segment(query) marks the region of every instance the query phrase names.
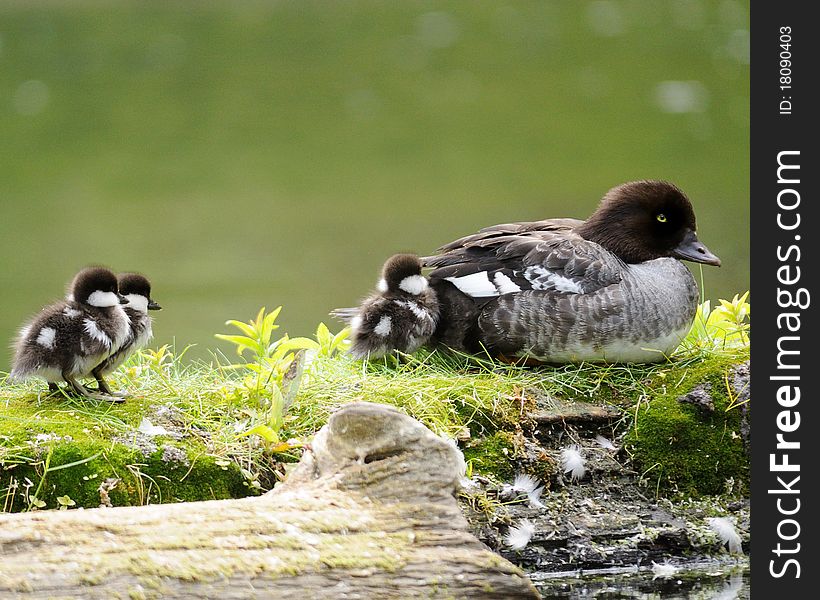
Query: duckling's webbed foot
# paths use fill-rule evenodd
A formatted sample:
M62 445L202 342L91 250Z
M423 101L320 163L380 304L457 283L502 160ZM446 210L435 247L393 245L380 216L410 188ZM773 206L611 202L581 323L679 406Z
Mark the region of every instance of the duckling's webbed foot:
M94 393L86 388L71 375L64 371L62 374L64 380L68 383L70 388L78 395L84 397L96 400L100 400L119 403L124 401L123 399L114 397L113 396L101 393Z

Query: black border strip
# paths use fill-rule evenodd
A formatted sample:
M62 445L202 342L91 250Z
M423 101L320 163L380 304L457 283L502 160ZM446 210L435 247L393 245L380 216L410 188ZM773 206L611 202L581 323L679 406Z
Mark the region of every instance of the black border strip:
M818 233L812 231L819 173L812 139L816 134L814 112L820 109L816 91L817 68L820 57L819 30L808 14L813 2L755 2L751 12L751 276L755 313L752 341L752 386L754 390L752 465L751 589L753 598L816 598L817 517L818 505L815 478L820 464L817 383L813 376L820 353L813 332L813 303L818 302L816 269Z

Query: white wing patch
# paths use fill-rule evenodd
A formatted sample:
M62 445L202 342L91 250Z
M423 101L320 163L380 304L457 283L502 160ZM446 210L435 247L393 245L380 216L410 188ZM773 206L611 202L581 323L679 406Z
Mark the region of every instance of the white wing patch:
M92 319L88 318L83 321L83 323L85 332L93 339L101 343L108 348L112 346L112 341L106 333L99 328L97 322Z
M448 277L444 279L449 281L458 289L465 294L474 297L491 297L500 295L499 291L494 283L490 280L487 272L483 271L460 277Z
M36 340L37 343L47 349L54 349L55 345L56 335L56 329L49 327L43 327L40 331Z
M528 267L523 271L523 275L530 283L533 290L553 290L570 293L583 293L583 287L571 279L560 275L543 267L538 265Z
M79 311L68 306L66 306L63 311L64 315L70 318L74 318L78 317L81 313L81 311Z
M494 279L494 283L500 295L501 294L520 292L521 288L516 284L507 276L500 271L495 273Z
M472 297L495 297L505 294L514 293L522 291L520 287L501 271L496 272L491 280L489 274L486 270L468 275L459 277L449 277L445 279L452 283L462 292Z
M381 337L385 337L389 335L392 327L391 317L387 316L382 316L379 322L373 330L375 334Z

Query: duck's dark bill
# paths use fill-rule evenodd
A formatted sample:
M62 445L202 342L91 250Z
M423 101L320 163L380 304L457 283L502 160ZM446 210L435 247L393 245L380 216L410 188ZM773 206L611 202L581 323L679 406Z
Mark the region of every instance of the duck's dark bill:
M688 230L685 235L682 241L671 253L676 257L682 259L705 264L717 266L721 265L720 259L709 251L707 247L699 241L694 231Z
M161 306L157 303L150 299L147 308L150 310L161 310Z

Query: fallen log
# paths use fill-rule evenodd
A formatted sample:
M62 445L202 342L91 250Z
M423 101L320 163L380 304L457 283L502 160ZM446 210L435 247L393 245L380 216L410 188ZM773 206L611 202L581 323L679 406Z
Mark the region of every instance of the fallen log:
M456 449L408 416L382 404L356 403L342 407L316 435L311 448L285 482L263 496L234 500L0 515L0 597L5 598L243 598L380 598L536 598L540 597L523 572L472 537L455 501L461 458Z

